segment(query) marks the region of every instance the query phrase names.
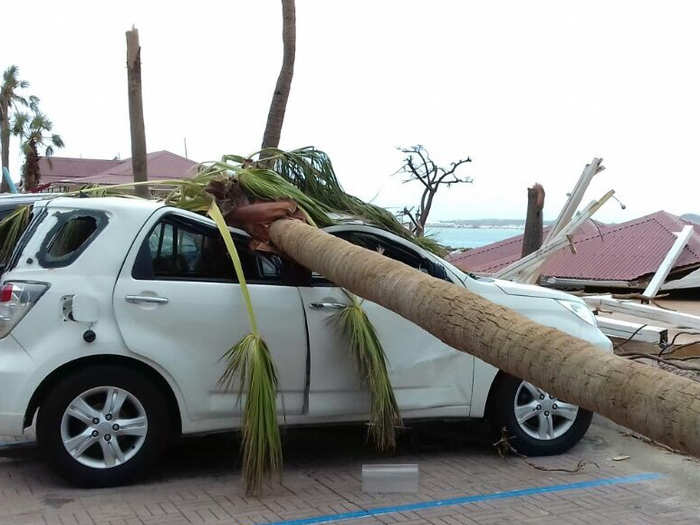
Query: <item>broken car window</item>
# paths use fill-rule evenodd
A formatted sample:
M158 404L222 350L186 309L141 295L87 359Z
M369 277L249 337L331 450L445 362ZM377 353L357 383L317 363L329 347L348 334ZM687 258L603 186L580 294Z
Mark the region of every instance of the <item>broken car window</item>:
M61 267L70 265L90 244L107 224L107 216L102 212L77 210L68 212L55 214L57 220L55 225L50 230L42 242L37 258L40 265L44 267Z

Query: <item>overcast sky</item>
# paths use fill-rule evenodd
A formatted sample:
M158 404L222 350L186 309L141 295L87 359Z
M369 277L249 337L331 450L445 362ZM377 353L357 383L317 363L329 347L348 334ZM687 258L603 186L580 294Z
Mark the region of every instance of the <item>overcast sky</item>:
M603 157L606 170L595 178L584 203L614 187L627 210L610 201L596 217L605 221L625 220L661 209L675 213L700 212L700 129L699 4L691 1L527 1L297 0L297 48L295 74L280 146L288 149L312 144L330 153L340 180L348 191L387 207L415 203L421 191L418 184L402 185L393 173L402 163L398 145L424 144L440 164L469 155L472 160L460 173L474 177L474 183L440 191L430 219L524 217L527 186L539 181L546 189L545 218L554 218L583 167L594 155ZM135 23L141 38L146 132L149 151L165 149L184 155L183 140L186 136L189 156L201 162L228 153L250 153L259 147L272 92L281 61L281 8L278 0L90 2L33 1L31 18L21 2L5 2L0 37L1 69L16 63L67 145L57 155L105 158L130 157L124 32Z

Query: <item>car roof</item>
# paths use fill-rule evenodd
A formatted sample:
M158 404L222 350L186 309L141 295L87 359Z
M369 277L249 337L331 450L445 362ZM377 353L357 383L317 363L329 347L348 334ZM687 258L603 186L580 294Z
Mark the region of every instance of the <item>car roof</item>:
M161 207L165 206L165 202L158 200L148 200L144 199L114 196L106 197L64 197L60 196L52 199L45 204L38 203L49 208L60 208L83 209L107 211L112 211L116 212L126 210L141 211L149 214Z
M42 200L49 200L61 195L60 193L19 193L17 194L0 194L0 209L5 210L15 208L22 205L29 204Z

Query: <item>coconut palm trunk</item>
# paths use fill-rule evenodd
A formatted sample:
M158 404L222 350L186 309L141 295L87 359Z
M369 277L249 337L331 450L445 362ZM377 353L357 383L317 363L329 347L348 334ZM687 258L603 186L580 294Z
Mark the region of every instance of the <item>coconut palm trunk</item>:
M296 32L295 21L295 0L282 0L283 22L283 61L277 81L270 106L262 143L262 149L278 147L293 75L295 55Z
M280 219L272 223L269 230L270 238L277 248L302 265L320 274L353 293L387 308L420 326L454 348L473 355L516 377L532 382L562 399L603 415L622 425L672 447L700 456L700 383L613 355L556 329L540 325L511 310L495 304L468 290L435 278L374 252L356 246L297 220Z
M4 104L0 104L0 144L1 166L9 170L9 154L10 132L10 124L8 111L8 107ZM3 175L0 182L0 192L8 192L9 187Z

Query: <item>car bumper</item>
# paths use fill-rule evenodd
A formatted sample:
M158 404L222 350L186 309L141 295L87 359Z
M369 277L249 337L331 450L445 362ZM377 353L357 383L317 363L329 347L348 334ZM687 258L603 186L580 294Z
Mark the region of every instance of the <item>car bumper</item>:
M24 432L24 417L28 402L26 398L27 387L34 368L34 363L30 357L11 335L0 340L0 436L22 436Z

